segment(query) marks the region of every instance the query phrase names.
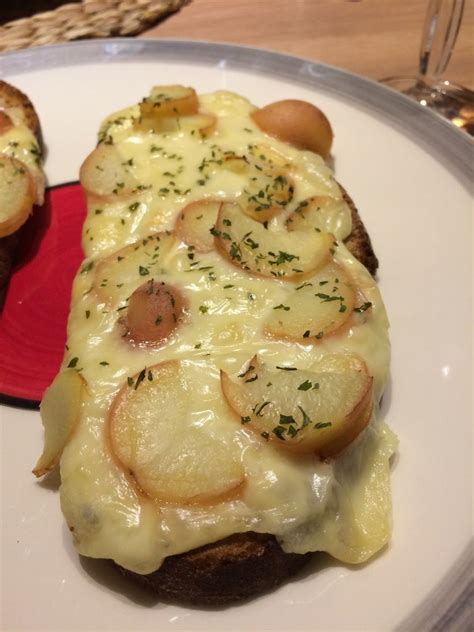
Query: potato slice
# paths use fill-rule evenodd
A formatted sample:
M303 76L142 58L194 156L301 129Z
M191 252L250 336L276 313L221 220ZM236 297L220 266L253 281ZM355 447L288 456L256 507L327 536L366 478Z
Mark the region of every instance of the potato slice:
M125 335L129 341L153 346L157 346L164 343L175 330L183 318L187 304L185 297L179 289L163 281L158 281L151 279L134 291L129 300L125 315L121 318L125 331Z
M244 213L255 220L263 223L280 214L292 200L294 191L294 185L287 171L275 168L269 164L262 163L263 167L245 157L233 156L227 156L223 164L224 168L246 177L246 184L238 200Z
M300 370L293 367L279 367L271 370L256 356L250 360L249 366L234 380L225 372L221 371L221 385L225 398L241 423L257 434L281 447L307 453L315 453L322 457L335 456L351 443L369 422L372 408L372 379L369 375L365 363L355 355L336 354L324 357L309 370Z
M37 477L41 477L53 469L58 464L63 451L78 424L81 414L81 408L86 392L86 382L79 373L72 369L66 369L58 374L46 392L41 403L40 411L45 433L43 451L32 473Z
M266 144L253 144L249 146L249 155L261 166L265 165L270 167L283 169L287 171L293 167L293 163L282 154Z
M244 213L238 204L224 203L221 207L214 232L217 250L236 266L259 276L288 279L297 278L314 272L328 261L335 244L333 235L326 233L278 230L270 230Z
M287 227L289 231L296 230L307 230L318 229L322 231L330 232L343 241L351 232L352 228L351 212L348 205L342 198L338 199L328 196L314 196L300 203L298 207L290 214L287 220Z
M175 224L175 233L180 239L190 246L193 246L196 252L206 253L214 250L214 238L211 232L215 225L217 220L219 210L222 202L211 200L199 200L189 204L181 210Z
M9 156L0 155L0 237L4 237L13 233L21 227L26 221L32 210L36 195L34 182L29 171L21 161Z
M199 135L202 137L207 137L214 131L217 123L217 118L211 114L198 113L194 115L178 117L163 117L158 119L152 123L151 127L147 127L148 123L145 121L140 122L140 128L145 129L151 129L156 133L166 134L171 133L183 132L193 136Z
M176 247L179 243L173 233L160 232L151 235L116 252L97 262L89 261L82 266L80 273L85 274L92 270L94 277L94 288L102 299L111 302L122 296L131 294L144 281L156 278L166 272L166 263ZM120 309L126 309L122 305Z
M296 287L292 293L281 304L274 306L270 317L265 324L265 332L275 338L285 339L304 344L319 342L324 337L339 332L344 325L349 322L354 310L356 298L356 293L350 277L343 267L332 261L313 276Z
M143 123L154 124L152 123L166 117L176 117L197 114L199 105L197 94L193 88L186 87L179 85L170 85L166 86L156 86L152 88L150 96L143 99L140 105L140 112Z
M333 138L332 128L327 118L321 110L312 104L304 101L288 99L276 102L268 105L251 113L251 117L261 130L274 137L290 144L300 149L309 150L321 155L325 159L329 156Z
M110 144L100 144L85 160L80 169L80 178L81 184L87 193L95 196L104 201L113 201L129 197L141 183L134 177L132 164L121 156L115 146Z
M111 449L123 467L135 480L141 490L156 501L180 504L206 504L218 502L235 497L241 492L246 477L238 454L209 434L200 420L200 401L193 392L193 384L178 361L168 361L144 370L133 378L120 390L115 399L108 418L110 442Z

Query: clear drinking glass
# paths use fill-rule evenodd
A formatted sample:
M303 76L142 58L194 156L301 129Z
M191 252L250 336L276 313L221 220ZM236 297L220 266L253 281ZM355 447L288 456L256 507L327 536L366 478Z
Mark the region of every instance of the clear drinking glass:
M388 77L380 80L385 84L398 90L415 99L421 104L434 110L451 121L460 128L474 136L474 92L467 88L441 78L449 62L458 34L463 14L465 0L429 0L425 20L421 42L417 75L409 76Z

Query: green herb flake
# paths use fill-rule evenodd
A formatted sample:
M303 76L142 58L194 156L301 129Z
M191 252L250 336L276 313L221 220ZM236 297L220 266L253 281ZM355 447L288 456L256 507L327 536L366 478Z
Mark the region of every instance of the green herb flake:
M258 375L256 373L255 375L245 380L244 379L244 383L250 383L256 381L258 379Z
M81 275L82 274L89 272L93 267L94 263L93 261L89 261L88 263L83 266L82 267L80 271Z
M371 307L372 307L372 302L369 301L364 303L358 307L354 309L354 312L361 313L365 312L365 311Z
M321 429L332 426L332 422L319 422L315 424L314 428L318 430Z
M146 373L146 366L139 374L135 383L134 390L138 390L137 389L141 382L145 379Z

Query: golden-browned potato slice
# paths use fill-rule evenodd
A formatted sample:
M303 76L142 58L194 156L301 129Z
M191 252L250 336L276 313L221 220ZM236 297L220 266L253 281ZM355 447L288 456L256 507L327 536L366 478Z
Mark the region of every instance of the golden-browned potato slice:
M352 227L351 212L348 205L343 198L338 199L328 196L315 196L300 203L298 207L291 213L287 220L287 226L289 231L296 230L308 230L317 229L332 233L339 239L343 240L351 233Z
M140 285L145 281L158 277L165 272L168 259L174 251L179 242L172 233L161 232L150 235L146 238L130 245L96 262L92 261L86 262L81 269L81 274L92 272L94 279L94 288L101 299L111 303L124 295L128 296ZM126 309L122 305L119 310Z
M206 504L218 502L237 496L241 492L245 479L237 448L236 452L210 435L199 421L200 401L193 394L193 385L178 361L168 361L146 369L128 380L115 398L108 419L111 449L123 467L135 480L141 490L156 501L183 504Z
M81 184L87 193L91 194L104 201L112 201L129 197L137 188L140 183L133 174L133 161L124 159L113 144L100 144L86 159L80 169L80 178Z
M125 329L125 335L129 341L153 346L157 346L164 343L175 330L183 318L187 304L185 297L179 289L165 282L151 279L143 284L132 293L125 313L121 320Z
M13 233L24 224L31 212L35 199L36 194L34 181L29 171L22 162L9 156L0 155L0 237L4 237Z
M38 138L39 132L40 125L38 117L34 108L29 98L17 88L6 82L0 80L0 110L5 110L15 112L17 118L24 123L33 133Z
M41 477L53 469L59 462L61 455L80 419L82 403L86 393L86 382L77 371L72 369L67 369L59 373L46 391L41 404L40 410L45 433L43 452L33 470L34 476Z
M288 99L276 102L268 105L251 113L251 117L261 130L274 137L290 144L300 149L309 150L321 155L325 160L329 155L333 138L332 128L328 120L322 111L312 104L304 101Z
M322 358L309 370L302 370L287 366L270 369L256 356L250 360L249 366L234 380L222 370L221 375L221 386L226 399L242 424L257 434L281 447L307 453L315 453L322 457L335 456L354 440L367 424L370 419L372 404L372 380L363 361L355 355L336 354Z
M199 105L197 94L193 88L186 87L179 85L171 85L167 86L155 86L151 91L150 96L143 99L140 105L140 112L143 123L153 125L153 122L166 117L173 118L197 114Z
M316 343L331 334L338 333L349 321L354 311L356 297L356 293L350 277L343 267L331 261L310 278L297 286L281 304L274 306L270 318L265 324L265 332L275 338L285 339L301 343Z
M275 168L269 164L261 163L263 166L244 157L234 156L229 156L224 159L223 167L235 173L246 177L246 184L238 201L244 213L255 220L262 223L268 221L282 212L287 205L293 199L294 185L287 171Z
M235 265L257 275L274 278L290 279L313 273L328 261L335 243L332 235L315 231L291 232L284 230L271 230L242 212L239 204L225 203L221 207L214 232L217 250Z
M196 252L206 253L214 250L214 237L211 231L214 227L216 223L220 207L223 202L211 200L199 200L189 204L181 210L176 221L175 228L176 235L189 246L193 246Z

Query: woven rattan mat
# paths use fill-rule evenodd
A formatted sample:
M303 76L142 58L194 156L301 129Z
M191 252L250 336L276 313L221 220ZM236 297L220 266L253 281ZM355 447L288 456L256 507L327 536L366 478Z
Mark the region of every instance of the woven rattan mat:
M81 39L136 35L167 15L179 9L190 0L82 0L82 3L66 4L52 11L43 12L30 17L12 21L0 26L0 52L12 51L20 49Z

